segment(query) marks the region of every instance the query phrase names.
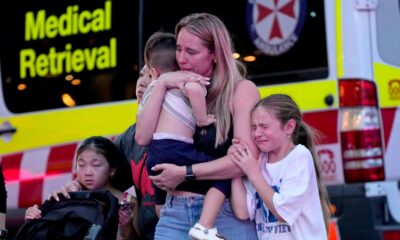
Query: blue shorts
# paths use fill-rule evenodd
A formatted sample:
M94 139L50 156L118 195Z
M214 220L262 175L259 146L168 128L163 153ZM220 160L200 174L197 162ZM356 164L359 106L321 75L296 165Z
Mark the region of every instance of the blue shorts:
M160 140L152 140L149 146L146 166L150 175L157 175L158 173L151 170L151 168L157 164L164 163L171 163L179 166L183 166L206 162L213 160L215 159L201 152L197 152L193 144L173 139L162 139ZM204 180L199 181L189 182L184 182L177 187L177 190L186 191L205 195L212 186L222 192L226 197L230 197L230 180L220 180L216 181ZM155 187L157 204L161 205L165 203L166 192Z
M177 197L177 196L168 195L165 204L161 209L159 222L156 227L155 240L168 240L172 239L181 240L189 240L188 233L191 227L199 220L204 200L204 196ZM219 233L228 239L241 240L258 240L254 221L246 220L248 221L241 221L234 217L232 209L229 200L226 198L218 213L215 223L215 227L217 227Z

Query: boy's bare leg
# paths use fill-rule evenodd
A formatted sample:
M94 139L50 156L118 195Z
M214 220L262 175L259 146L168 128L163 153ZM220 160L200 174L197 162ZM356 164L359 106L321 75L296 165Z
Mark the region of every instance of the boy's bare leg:
M215 223L215 220L220 208L222 205L225 199L225 195L220 191L215 188L210 188L207 193L205 197L205 201L204 202L203 207L199 221L199 223L203 226L207 228L213 228Z

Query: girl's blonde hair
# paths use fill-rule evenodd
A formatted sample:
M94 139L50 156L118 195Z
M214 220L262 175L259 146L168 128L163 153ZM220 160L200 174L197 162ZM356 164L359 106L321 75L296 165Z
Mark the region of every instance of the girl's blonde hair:
M233 96L235 87L237 82L242 79L245 73L245 68L243 64L234 59L232 55L233 51L233 44L227 28L219 18L211 14L205 13L196 13L185 17L176 25L175 32L176 38L182 28L195 35L200 38L211 53L214 53L215 58L214 65L214 70L206 99L208 112L216 115L216 140L215 147L223 143L227 140L229 131L232 125L230 106Z
M296 126L291 137L294 144L301 144L307 147L310 151L312 155L315 169L321 205L322 210L327 231L328 231L328 224L331 217L330 210L330 203L329 198L326 187L321 177L320 170L318 162L318 157L315 151L315 146L318 136L318 132L304 122L301 115L300 109L290 96L282 94L274 94L262 99L257 103L253 109L253 112L257 107L261 107L273 113L281 123L283 125L287 123L291 119L296 120Z

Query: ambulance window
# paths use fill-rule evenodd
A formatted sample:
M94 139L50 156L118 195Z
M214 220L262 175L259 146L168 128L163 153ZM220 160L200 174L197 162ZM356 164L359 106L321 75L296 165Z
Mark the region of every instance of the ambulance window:
M6 105L11 112L18 113L99 103L135 98L135 84L138 74L138 10L137 1L115 1L107 0L95 1L61 0L56 3L52 1L20 1L16 0L2 4L0 12L1 18L1 73L2 83Z
M393 65L400 66L400 49L399 45L400 41L400 0L386 0L379 2L376 12L377 26L377 38L379 54L383 60Z
M324 1L317 0L301 1L248 1L244 0L232 2L231 0L203 0L199 1L175 0L173 6L170 1L156 0L145 0L144 5L144 19L143 34L146 39L152 32L162 29L173 32L175 24L183 17L190 13L201 12L208 12L216 15L221 18L230 32L233 39L236 52L240 55L239 59L247 64L248 71L248 78L260 85L309 80L327 78L328 70L324 7ZM270 12L271 8L279 10Z

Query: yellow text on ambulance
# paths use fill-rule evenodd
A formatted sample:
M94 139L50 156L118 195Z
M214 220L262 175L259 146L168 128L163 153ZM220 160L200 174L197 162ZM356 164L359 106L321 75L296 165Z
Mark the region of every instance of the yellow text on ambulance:
M95 47L74 50L71 43L66 43L64 49L58 50L54 47L50 47L48 53L43 53L37 54L34 48L21 49L20 53L20 78L23 79L27 77L43 77L50 74L55 75L64 73L77 72L87 69L87 70L112 68L116 66L116 60L117 38L109 38L109 44ZM25 16L25 41L31 41L43 39L51 39L57 37L65 37L73 35L86 34L91 32L96 33L102 31L107 31L111 30L111 14L112 6L111 1L107 0L104 4L104 8L98 8L91 11L86 10L79 12L79 5L67 6L65 12L59 16L53 15L47 16L46 10L39 10L35 16L35 12L27 12Z

